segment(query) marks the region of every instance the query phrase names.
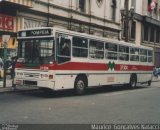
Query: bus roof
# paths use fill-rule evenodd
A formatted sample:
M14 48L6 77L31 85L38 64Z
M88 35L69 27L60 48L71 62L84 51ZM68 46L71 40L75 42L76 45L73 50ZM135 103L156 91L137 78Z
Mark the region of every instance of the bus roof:
M77 32L65 29L54 27L35 27L37 28L32 28L20 30L19 32L27 31L36 30L50 29L54 32L64 33L70 35L78 36L86 38L94 39L99 41L106 42L114 43L116 44L129 46L133 47L137 47L140 48L153 50L153 49L152 47L142 46L144 45L139 45L132 43L121 41L111 39L99 36L87 34L85 33Z

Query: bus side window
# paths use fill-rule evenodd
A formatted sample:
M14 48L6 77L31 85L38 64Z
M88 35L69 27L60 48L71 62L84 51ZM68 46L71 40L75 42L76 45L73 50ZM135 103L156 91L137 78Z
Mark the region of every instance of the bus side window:
M140 61L143 62L147 62L147 50L143 49L140 49Z
M129 59L129 47L126 46L120 45L118 49L119 55L119 60L126 61L130 60Z
M95 59L103 59L104 57L104 43L99 41L94 40L90 40L89 45L89 54L90 58Z
M71 44L71 43L69 39L65 39L63 43L62 42L62 47L61 54L66 56L70 56L70 52L71 46L70 48Z
M71 53L70 55L71 51L71 41L72 40L61 37L58 37L60 38L57 38L57 55L58 63L63 63L69 61L70 61L70 57Z
M72 45L73 53L72 51L73 55L72 53L73 57L77 57L86 58L88 57L88 39L86 38L75 36L74 35L72 39L72 43L73 47Z
M134 48L130 48L130 61L139 61L139 49L137 48L132 47Z
M148 50L148 62L151 63L153 62L152 57L153 59L152 55L154 54L151 53L154 53L150 50Z
M106 52L105 57L106 55L106 59L108 59L117 60L118 56L117 51L118 46L115 44L110 43L106 43L105 46Z
M58 53L59 55L70 56L71 46L71 40L70 39L60 38L62 37L58 38L57 42L58 40Z

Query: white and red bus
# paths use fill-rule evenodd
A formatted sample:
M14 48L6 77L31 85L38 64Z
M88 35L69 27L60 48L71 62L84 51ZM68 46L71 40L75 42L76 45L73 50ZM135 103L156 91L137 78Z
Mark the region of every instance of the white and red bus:
M87 87L98 86L123 84L127 84L133 88L139 83L146 83L149 85L151 84L153 67L153 49L149 47L141 46L137 46L137 45L120 41L111 40L109 39L83 33L75 32L63 29L55 28L45 27L43 28L37 28L19 31L18 34L18 56L19 58L16 66L16 70L15 81L16 85L20 85L35 86L41 88L48 88L53 90L72 89L74 88L78 94L83 94Z

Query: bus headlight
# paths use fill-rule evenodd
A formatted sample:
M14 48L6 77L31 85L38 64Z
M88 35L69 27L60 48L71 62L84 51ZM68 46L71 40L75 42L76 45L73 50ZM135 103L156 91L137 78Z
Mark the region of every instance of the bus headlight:
M46 74L40 74L40 78L45 79L53 79L53 75L51 73L50 75Z

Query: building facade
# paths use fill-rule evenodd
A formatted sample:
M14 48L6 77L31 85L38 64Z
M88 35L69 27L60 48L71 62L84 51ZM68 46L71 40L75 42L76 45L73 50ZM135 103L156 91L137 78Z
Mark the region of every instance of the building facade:
M129 35L128 37L129 41L138 45L142 45L149 46L154 48L154 65L158 67L160 66L160 0L122 0L122 3L125 3L125 1L128 1L129 19L128 21L129 25L129 29L128 33ZM123 20L122 25L122 39L124 39L125 35L125 26L126 16ZM126 9L122 4L122 9L126 10ZM127 14L123 12L122 16ZM135 9L132 11L131 13L131 9Z
M19 11L17 15L23 17L23 23L22 28L27 28L41 26L54 26L71 30L76 31L83 32L100 36L103 36L111 38L118 39L119 37L119 33L121 29L120 24L120 11L119 13L120 5L120 1L112 0L94 0L96 1L88 0L37 0L33 2L33 6L30 10L20 11Z
M15 39L17 31L23 29L36 27L53 26L67 29L80 32L101 36L110 38L115 39L120 39L120 33L121 29L120 20L120 14L119 10L120 10L121 0L94 0L96 1L90 0L1 0L0 3L0 40L1 48L3 49L2 35L7 34L11 35L10 45L7 47L15 48Z
M155 61L154 59L155 66L160 67L160 0L150 0L146 1L144 0L143 3L143 5L146 5L144 6L148 8L143 8L143 12L142 12L144 17L144 21L142 27L142 42L144 45L153 47L154 49Z
M8 55L9 56L15 56L16 54L17 42L16 38L17 32L18 30L22 29L23 19L22 17L17 15L19 9L27 9L32 7L32 0L0 0L0 57L3 57L3 53L4 47L2 36L5 35L10 35L10 39L9 39L7 47Z

